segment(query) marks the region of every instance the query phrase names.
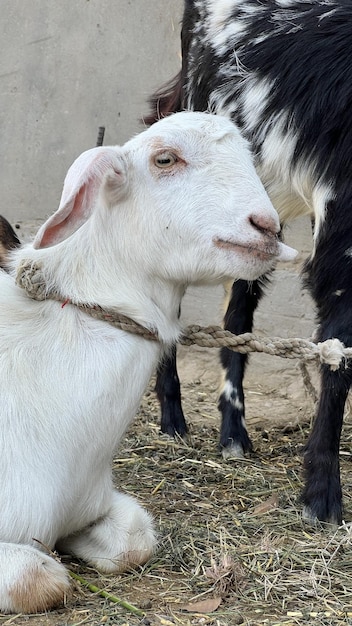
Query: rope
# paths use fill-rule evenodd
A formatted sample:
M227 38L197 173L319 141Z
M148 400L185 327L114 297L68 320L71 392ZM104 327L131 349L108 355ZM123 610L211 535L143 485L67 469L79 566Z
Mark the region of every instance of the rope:
M25 260L19 266L16 277L16 284L26 291L27 295L32 299L39 301L43 301L49 299L62 302L62 308L69 303L73 304L83 312L98 320L105 321L116 328L138 335L145 339L157 341L158 337L156 333L139 324L130 318L113 310L108 310L96 305L90 305L82 303L74 303L55 292L48 292L46 287L43 273L40 265L35 264Z
M204 347L226 347L234 351L244 354L252 352L260 352L284 358L298 358L307 361L313 361L319 359L321 363L328 364L333 371L337 370L342 362L352 356L352 348L345 348L343 344L337 339L331 339L316 344L308 340L297 338L290 338L288 339L259 337L251 333L246 333L239 335L235 335L228 331L216 326L203 327L197 326L188 326L179 343L187 345L195 344Z
M284 358L299 359L305 361L319 361L323 364L329 365L331 370L336 371L342 365L346 365L346 360L352 357L352 348L347 348L337 339L331 339L318 343L299 338L293 338L285 339L276 337L272 338L259 337L251 333L236 335L218 326L203 327L196 325L190 325L184 331L179 341L183 345L197 345L201 347L215 348L224 347L243 354L254 352L259 352ZM25 260L19 267L16 278L16 284L25 290L30 298L41 301L48 299L52 299L63 302L62 306L70 302L57 293L47 291L42 271L40 266ZM158 341L158 337L156 333L142 326L133 320L113 310L108 310L96 305L92 306L84 303L72 303L82 311L97 319L105 321L117 328L136 334L148 340ZM307 371L303 368L302 372Z

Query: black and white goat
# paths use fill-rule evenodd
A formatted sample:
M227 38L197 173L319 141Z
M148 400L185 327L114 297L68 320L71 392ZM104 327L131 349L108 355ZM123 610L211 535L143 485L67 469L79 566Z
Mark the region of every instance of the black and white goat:
M0 477L0 612L32 612L46 610L60 602L69 588L69 577L63 565L41 550L41 546L60 549L79 557L104 572L117 572L129 565L145 563L156 545L156 535L151 517L134 498L119 492L112 485L111 462L115 449L137 410L141 396L163 351L178 338L181 331L178 316L181 299L189 283L218 283L225 278L255 279L269 269L280 256L290 258L293 252L278 241L279 219L256 173L246 141L232 122L225 118L202 113L180 113L163 120L121 147L96 148L83 153L68 171L59 208L40 229L33 242L11 252L6 272L0 269ZM150 331L154 339L146 340L86 314L93 304L126 315ZM33 300L13 280L17 268L38 265L42 296L53 291L65 301L65 305L53 299ZM74 305L85 302L85 310ZM10 234L5 225L4 237Z
M352 5L350 0L185 0L182 34L182 70L173 82L155 96L149 122L172 111L187 109L218 112L230 116L238 125L251 144L258 172L283 223L302 214L310 214L315 221L314 250L305 267L305 282L316 302L319 325L318 340L338 337L347 347L352 345L352 71L351 55L352 35ZM334 373L325 365L321 370L321 393L316 418L304 454L305 484L303 493L304 515L308 518L340 523L342 519L342 501L339 464L339 447L345 401L352 381L352 369L344 366ZM219 402L222 418L220 443L224 456L238 456L251 449L251 442L244 423L244 398L242 386L246 357L224 350L220 356L227 375ZM159 371L157 390L162 406L162 431L184 434L187 429L182 411L175 359L170 358ZM242 280L234 283L224 326L236 334L252 330L254 312L262 293L263 279L249 284Z

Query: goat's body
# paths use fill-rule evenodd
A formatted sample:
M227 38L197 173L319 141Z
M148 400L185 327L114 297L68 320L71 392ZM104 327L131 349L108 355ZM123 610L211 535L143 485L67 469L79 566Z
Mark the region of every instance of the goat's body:
M0 605L4 611L37 612L61 602L64 594L69 592L69 582L64 567L42 553L42 546L54 550L56 546L89 561L92 565L106 572L123 569L130 563L144 562L155 546L155 535L150 517L135 501L114 491L111 470L112 457L121 438L137 411L140 399L160 354L160 343L132 336L102 321L95 320L72 305L48 301L41 303L30 301L24 292L14 285L12 277L2 272L0 276L0 290L9 307L0 311L0 384L2 405L8 407L0 416L0 448L7 451L0 456L0 471L2 476L0 534Z
M125 430L136 413L140 399L159 357L160 343L152 341L146 341L117 329L107 323L93 319L70 304L63 306L58 302L31 302L24 292L13 285L13 278L1 273L0 288L9 308L0 311L0 350L1 356L0 381L2 402L11 408L1 414L1 435L7 454L0 457L0 468L3 484L0 494L0 535L2 540L11 541L15 535L20 542L33 544L33 537L53 548L57 540L85 527L107 511L110 505L112 484L110 467L113 454ZM40 343L34 329L40 326ZM50 389L50 395L43 396L42 389ZM40 367L43 362L50 364L50 369ZM26 388L26 395L20 392L21 387ZM19 446L23 446L23 453L19 455ZM78 460L81 469L77 473Z
M188 283L217 283L228 277L254 278L270 268L280 255L290 258L293 253L278 242L279 220L256 174L246 142L228 119L208 115L182 113L155 126L121 147L98 148L82 154L68 171L59 208L40 229L33 243L19 248L10 254L9 275L0 270L0 473L3 485L0 494L0 611L29 612L45 610L62 601L70 585L64 566L43 553L44 546L78 556L103 572L115 572L147 560L156 545L154 526L149 514L130 496L116 491L112 483L111 460L119 442L137 410L143 392L162 352L178 339L181 330L177 313ZM123 314L148 329L157 340L146 340L89 316L74 304L96 305ZM44 301L33 301L15 282L15 274L25 266L37 269L28 286L39 286ZM64 302L50 300L51 294Z
M337 337L348 346L352 346L351 265L352 218L351 208L352 140L351 108L352 96L352 70L350 55L352 6L348 0L275 0L264 2L257 0L186 0L182 31L182 71L169 90L164 91L153 114L164 114L177 109L210 110L227 115L235 121L252 145L258 172L283 222L303 214L312 215L315 223L313 255L305 267L305 282L316 302L319 325L318 340ZM341 523L342 516L338 453L344 403L352 377L351 370L341 368L336 374L323 366L320 401L317 416L305 453L306 484L303 495L306 516ZM225 456L241 454L252 447L244 423L244 402L242 382L246 358L222 350L222 361L226 371L226 380L219 403L222 414L221 445ZM252 330L253 315L262 291L261 280L250 283L240 281L234 285L225 321L227 328L236 334ZM172 432L174 423L182 423L177 389L173 388L169 409L165 411L168 432ZM158 385L159 398L164 394Z

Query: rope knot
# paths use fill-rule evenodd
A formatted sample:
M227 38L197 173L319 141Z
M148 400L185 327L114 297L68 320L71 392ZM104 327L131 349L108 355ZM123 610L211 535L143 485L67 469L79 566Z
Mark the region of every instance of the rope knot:
M25 260L19 265L16 276L16 284L23 289L30 298L39 301L43 301L47 299L55 300L62 303L60 308L64 308L69 303L73 304L80 310L95 319L106 322L115 327L128 332L135 334L152 341L159 341L158 335L154 330L146 328L132 319L122 314L115 310L108 310L103 308L98 305L92 305L76 302L71 302L70 298L64 298L58 293L47 289L41 263Z
M333 338L317 344L317 347L319 352L319 356L321 363L329 365L332 371L337 371L342 363L346 363L345 348L344 344L337 339L338 338Z
M16 284L25 290L28 296L33 299L41 301L45 300L47 296L47 291L41 265L25 260L19 265L16 276Z

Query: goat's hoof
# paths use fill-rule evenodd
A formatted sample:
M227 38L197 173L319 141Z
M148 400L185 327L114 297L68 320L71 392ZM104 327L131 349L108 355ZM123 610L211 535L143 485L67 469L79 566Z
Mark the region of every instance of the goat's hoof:
M305 522L310 524L314 526L314 527L318 527L324 524L327 524L335 526L339 526L341 523L341 519L338 514L331 514L328 518L322 519L315 513L311 507L305 505L302 510L302 518Z
M221 451L224 460L244 459L245 455L243 448L243 447L240 443L233 443L227 447L223 447Z

